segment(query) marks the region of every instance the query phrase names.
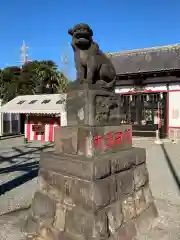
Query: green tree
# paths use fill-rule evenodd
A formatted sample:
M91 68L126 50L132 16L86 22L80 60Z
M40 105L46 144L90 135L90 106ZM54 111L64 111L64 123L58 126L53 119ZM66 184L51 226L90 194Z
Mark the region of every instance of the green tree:
M68 85L72 83L71 82L62 72L58 71L57 71L52 82L52 87L54 91L54 93L62 93L66 92Z
M1 69L0 70L0 99L3 99L4 97L4 86L3 77L3 73Z
M1 86L1 94L5 102L10 100L18 95L34 94L39 93L37 94L52 93L61 93L66 91L67 87L71 82L58 68L54 61L49 60L45 61L34 61L24 64L21 68L16 66L8 67L4 68L1 72L1 78L0 76Z
M19 67L15 66L10 66L12 67L7 67L2 70L1 75L1 93L3 97L3 100L6 102L10 100L16 96L18 96L17 95L19 91L18 86L19 78L21 70Z

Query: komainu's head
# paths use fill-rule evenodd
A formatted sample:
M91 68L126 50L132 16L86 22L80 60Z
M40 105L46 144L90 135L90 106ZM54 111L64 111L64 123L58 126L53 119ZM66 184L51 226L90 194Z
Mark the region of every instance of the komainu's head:
M69 33L72 37L72 44L73 48L77 48L76 47L80 49L88 49L90 46L92 42L93 31L92 30L89 26L88 24L80 23L82 24L77 24L72 28L68 30L68 35Z

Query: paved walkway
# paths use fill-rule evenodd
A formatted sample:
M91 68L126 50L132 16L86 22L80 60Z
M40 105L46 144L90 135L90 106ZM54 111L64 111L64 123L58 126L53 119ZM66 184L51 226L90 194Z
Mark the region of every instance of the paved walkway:
M180 143L176 144L165 142L164 145L155 145L153 141L148 139L136 139L133 140L134 146L146 148L147 152L147 164L150 176L150 182L153 195L155 198L159 213L159 218L157 218L153 225L153 229L148 234L139 236L137 240L173 240L180 239L180 198L179 194L180 162ZM5 212L30 206L32 199L37 188L38 188L36 175L38 170L39 153L40 153L42 145L40 144L31 144L26 148L23 143L23 138L18 138L16 139L0 140L0 178L1 184L0 189L1 193L0 198L0 214ZM18 211L8 215L0 216L0 239L5 240L9 239L14 240L20 240L25 238L20 232L27 213L26 211ZM16 187L14 182L18 183Z
M0 203L1 201L0 208L0 215L20 208L27 208L31 204L34 193L38 187L37 182L38 167L39 167L40 152L43 147L40 143L29 144L26 147L23 142L23 138L8 139L4 140L0 140Z
M22 230L27 216L27 211L18 211L18 212L5 215L0 217L0 239L3 240L26 240L25 235Z
M134 140L134 145L139 147L146 148L147 158L147 165L150 177L150 182L153 195L157 199L167 200L174 204L180 204L180 143L174 144L166 140L163 145L156 145L153 140L144 139Z
M134 139L134 145L139 147L146 148L147 158L147 165L149 173L150 178L150 182L152 193L155 199L156 205L159 213L159 217L155 220L151 230L147 233L143 235L137 237L138 240L180 240L180 186L179 182L180 176L180 143L174 144L166 140L163 145L156 145L153 140L145 139Z

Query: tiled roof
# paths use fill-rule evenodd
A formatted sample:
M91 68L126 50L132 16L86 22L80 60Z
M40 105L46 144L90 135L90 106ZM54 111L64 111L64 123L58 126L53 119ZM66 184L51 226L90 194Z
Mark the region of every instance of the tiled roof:
M122 51L113 53L107 53L115 67L117 74L117 75L124 74L138 73L162 71L174 69L176 70L180 69L180 44L174 44L176 45L171 45L165 46L140 49L126 51Z
M11 113L16 113L35 114L60 114L65 111L64 110L66 101L66 94L45 94L41 95L30 95L18 96L7 103L0 108L0 112Z

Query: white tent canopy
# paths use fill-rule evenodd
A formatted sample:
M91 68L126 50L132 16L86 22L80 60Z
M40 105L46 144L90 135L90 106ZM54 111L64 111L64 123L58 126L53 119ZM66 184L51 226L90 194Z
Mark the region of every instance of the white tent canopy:
M15 113L34 114L63 114L65 113L66 95L67 94L46 94L42 95L26 95L18 96L13 99L4 105L0 108L0 112L9 113Z

